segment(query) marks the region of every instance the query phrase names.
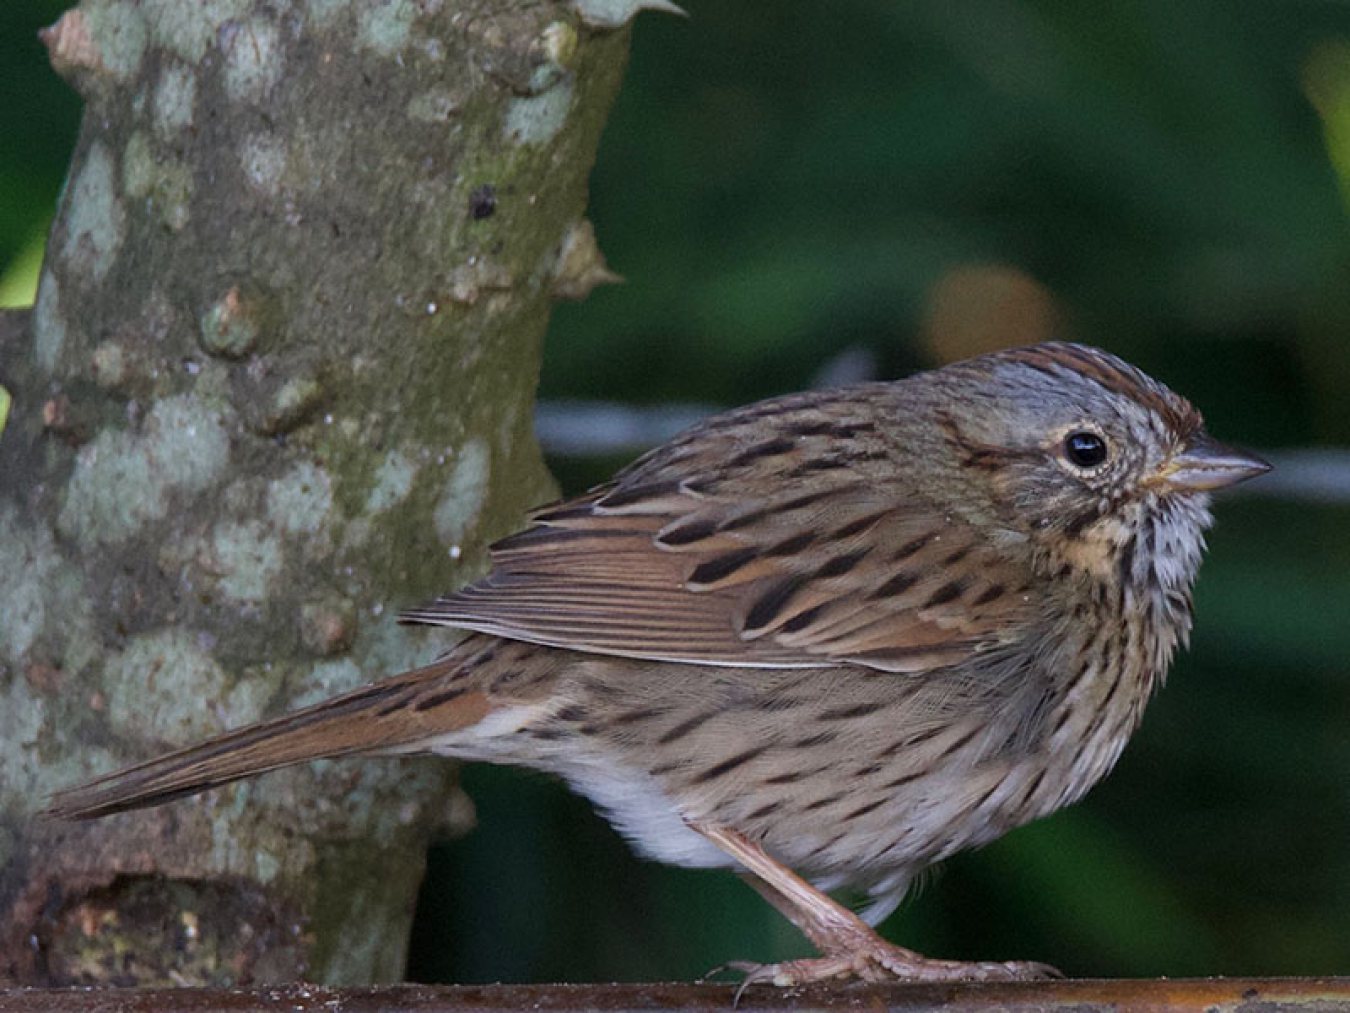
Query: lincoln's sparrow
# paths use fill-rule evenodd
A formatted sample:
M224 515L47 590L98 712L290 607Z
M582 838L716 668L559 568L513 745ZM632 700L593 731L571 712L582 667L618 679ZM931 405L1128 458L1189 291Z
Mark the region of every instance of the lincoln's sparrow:
M55 797L55 815L87 818L173 799L287 764L337 755L422 752L531 767L556 774L591 799L643 854L673 864L736 869L819 947L822 957L754 969L750 978L788 984L834 976L944 978L1038 975L1043 965L935 961L885 942L869 928L894 908L919 869L1077 800L1112 767L1191 624L1191 587L1202 553L1209 491L1266 471L1263 461L1214 443L1187 401L1113 356L1083 346L1052 344L995 353L899 381L773 399L712 418L626 468L611 483L536 513L526 529L496 545L490 575L403 618L475 631L431 665L121 772ZM861 919L821 892L848 885L871 897Z

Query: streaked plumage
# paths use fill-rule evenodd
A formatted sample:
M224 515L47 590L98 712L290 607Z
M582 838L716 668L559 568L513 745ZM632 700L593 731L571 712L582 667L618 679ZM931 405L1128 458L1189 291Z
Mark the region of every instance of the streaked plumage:
M1038 965L933 962L883 942L850 914L793 877L788 867L827 889L848 885L869 892L872 923L892 909L921 868L1076 800L1112 767L1191 624L1190 594L1209 522L1207 491L1262 471L1263 463L1213 444L1189 403L1115 357L1081 346L1054 344L996 353L901 381L778 398L712 418L636 462L605 486L535 513L526 529L496 545L486 578L403 617L476 631L431 666L74 789L53 801L57 815L83 818L151 804L300 760L353 753L433 752L465 759L519 764L557 774L594 801L643 854L671 863L739 868L824 951L824 957L755 973L784 983L831 975L1002 976L1042 972Z

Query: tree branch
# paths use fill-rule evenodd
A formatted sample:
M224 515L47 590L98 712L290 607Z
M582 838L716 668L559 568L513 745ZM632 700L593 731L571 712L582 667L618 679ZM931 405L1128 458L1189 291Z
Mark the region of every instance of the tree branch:
M387 607L413 602L473 577L490 542L552 488L529 430L539 351L565 238L581 226L589 168L626 59L627 31L594 29L567 3L357 4L262 0L174 7L85 2L44 35L54 63L88 102L22 355L43 402L17 404L0 444L0 766L0 980L52 984L390 980L402 975L407 932L428 839L463 824L445 763L320 764L144 814L73 827L33 821L46 793L128 761L427 660L445 641L397 628Z

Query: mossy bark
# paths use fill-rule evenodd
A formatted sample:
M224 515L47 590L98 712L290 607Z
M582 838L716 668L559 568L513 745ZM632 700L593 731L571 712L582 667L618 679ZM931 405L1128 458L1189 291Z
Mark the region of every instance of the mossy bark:
M87 109L31 316L6 316L0 370L13 402L0 453L0 981L164 983L311 980L338 983L398 979L427 840L457 819L452 776L446 763L396 760L316 764L163 808L84 825L55 825L34 817L48 792L150 754L430 659L446 638L396 627L392 609L459 584L482 569L485 545L551 489L530 431L539 346L553 295L577 281L558 278L560 248L582 219L588 173L627 52L627 31L588 27L570 4L511 0L417 3L406 0L85 0L45 36L55 65L86 97Z

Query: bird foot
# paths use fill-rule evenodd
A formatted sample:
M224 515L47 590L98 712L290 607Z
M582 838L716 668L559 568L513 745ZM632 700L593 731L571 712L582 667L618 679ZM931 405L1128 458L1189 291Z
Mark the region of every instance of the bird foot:
M1049 965L1031 961L969 962L932 959L878 939L851 951L772 964L735 962L725 965L745 974L740 991L753 984L771 984L781 987L792 987L830 980L853 979L870 982L909 981L929 982L950 981L1009 981L1064 977L1061 972Z

